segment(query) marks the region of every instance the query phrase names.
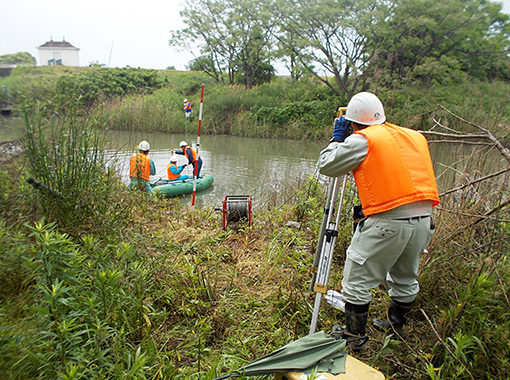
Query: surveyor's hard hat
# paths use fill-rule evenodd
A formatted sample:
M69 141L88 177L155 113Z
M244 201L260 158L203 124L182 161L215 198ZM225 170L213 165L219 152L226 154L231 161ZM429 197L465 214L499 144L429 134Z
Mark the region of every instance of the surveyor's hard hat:
M150 150L150 146L148 142L147 141L144 141L140 142L140 143L138 147L140 151L148 151Z
M185 141L181 141L180 143L180 147L187 146L188 145Z
M170 157L170 162L177 162L177 156L173 155Z
M345 119L349 120L353 122L365 125L383 124L386 119L385 117L384 108L381 102L377 96L368 92L360 92L352 97L348 104Z
M185 104L188 100L186 99L184 99Z

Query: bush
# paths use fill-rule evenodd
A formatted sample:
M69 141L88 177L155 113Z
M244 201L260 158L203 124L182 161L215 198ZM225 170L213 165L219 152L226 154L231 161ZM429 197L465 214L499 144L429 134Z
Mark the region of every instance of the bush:
M81 104L88 107L101 101L110 100L116 97L120 97L135 93L144 93L149 94L164 85L165 79L155 70L142 69L120 68L109 69L107 68L91 68L91 70L84 71L79 73L63 76L58 80L56 88L58 102L65 105L69 99L74 101L78 98Z

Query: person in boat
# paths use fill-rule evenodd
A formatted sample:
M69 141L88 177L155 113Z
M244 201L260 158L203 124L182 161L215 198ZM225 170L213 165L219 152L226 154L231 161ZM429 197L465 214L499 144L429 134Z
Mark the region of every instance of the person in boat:
M182 151L175 151L175 154L184 155L187 159L189 164L193 166L193 170L194 176L196 170L196 177L199 178L201 169L203 162L199 154L190 146L185 141L181 141L180 144Z
M143 141L138 145L139 153L133 154L130 159L130 183L129 188L132 190L138 189L150 193L154 192L149 183L150 175L156 175L156 169L154 161L148 156L151 147L147 141Z
M390 330L398 338L404 338L403 326L407 323L406 317L416 299L419 289L417 278L420 257L431 240L434 231L432 208L440 203L431 157L425 137L416 131L386 122L383 105L377 96L368 92L362 92L353 96L347 106L346 115L335 119L333 137L328 145L319 155L319 173L331 177L342 176L352 171L361 202L364 217L359 221L347 251L343 273L341 297L345 303L345 328L335 326L333 331L344 337L365 335L365 331L372 289L384 284L390 298L387 320L374 319L373 323L378 330Z
M184 99L184 105L183 109L185 113L185 116L186 120L191 122L191 116L190 118L192 111L192 107L190 102L186 99Z
M167 174L168 178L170 181L177 180L185 180L189 178L188 175L185 175L181 174L184 169L188 164L184 164L179 166L177 164L177 156L173 155L172 155L170 159L170 163L167 166Z

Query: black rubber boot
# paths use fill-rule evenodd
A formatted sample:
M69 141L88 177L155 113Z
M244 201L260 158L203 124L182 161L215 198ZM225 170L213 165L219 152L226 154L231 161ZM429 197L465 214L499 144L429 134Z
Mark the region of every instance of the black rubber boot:
M332 335L336 337L337 339L342 338L347 340L349 346L353 352L360 352L362 347L369 338L365 335L369 306L369 304L358 305L347 302L345 304L345 323L346 327L342 328L338 326L333 327Z
M388 312L388 320L374 319L373 321L374 327L380 331L386 331L391 330L395 334L397 338L405 339L406 338L405 334L403 330L403 326L407 323L406 315L411 309L414 302L407 303L391 300L389 305Z

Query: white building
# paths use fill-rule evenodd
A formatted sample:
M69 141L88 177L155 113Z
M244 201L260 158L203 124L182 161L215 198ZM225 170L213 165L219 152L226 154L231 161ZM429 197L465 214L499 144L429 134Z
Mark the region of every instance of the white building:
M39 65L54 65L75 66L79 66L79 50L81 49L75 47L65 40L61 41L55 41L51 40L36 48L39 50Z

